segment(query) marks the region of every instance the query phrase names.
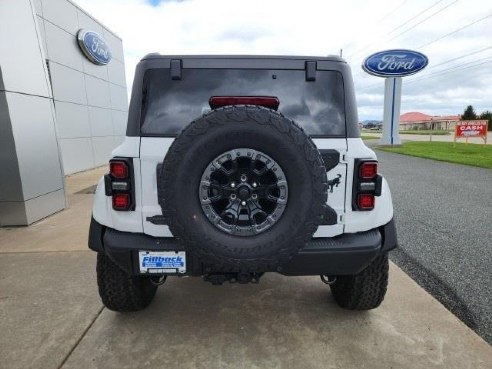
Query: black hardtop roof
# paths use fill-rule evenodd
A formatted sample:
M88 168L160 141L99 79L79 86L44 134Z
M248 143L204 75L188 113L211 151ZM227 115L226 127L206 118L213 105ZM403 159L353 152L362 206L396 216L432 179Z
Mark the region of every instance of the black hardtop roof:
M298 60L321 61L339 62L346 63L345 59L335 55L321 56L314 56L282 55L164 55L157 53L151 53L144 56L141 60L164 59L224 59L249 59L274 60Z

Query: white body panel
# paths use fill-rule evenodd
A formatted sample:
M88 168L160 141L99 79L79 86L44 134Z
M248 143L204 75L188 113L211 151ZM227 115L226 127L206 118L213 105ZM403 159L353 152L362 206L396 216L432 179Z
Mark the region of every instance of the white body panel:
M333 188L333 192L329 191L327 204L337 212L338 224L334 225L325 225L319 226L313 237L332 237L344 233L344 226L341 221L345 213L346 182L347 172L347 166L345 163L341 163L327 173L328 180L331 180L340 175L340 185ZM347 148L347 144L346 139L313 139L314 142L318 149L334 149L340 152L341 159L345 155Z
M141 175L134 175L135 189L135 211L124 212L112 210L112 198L105 195L104 181L102 177L97 186L94 199L93 212L94 219L99 223L106 226L120 231L140 233L143 232L141 211L142 205L140 194L142 193L141 184ZM140 137L126 137L122 144L112 151L112 157L126 157L133 158L134 174L140 173L140 160L138 160L140 148Z
M140 159L141 165L141 177L143 181L143 186L142 201L143 207L142 209L144 233L154 236L165 237L173 237L168 227L163 225L155 225L145 219L149 217L162 214L161 208L158 202L157 193L157 187L156 168L158 164L162 162L169 148L174 140L173 138L163 138L141 137L141 155Z
M140 155L140 143L141 137L125 137L124 141L117 147L112 151L112 157L116 157L118 156L123 157L127 157L138 158Z
M156 237L173 237L168 227L164 225L156 225L146 220L148 216L161 215L161 208L158 202L156 170L157 165L162 162L174 139L170 138L136 137L127 137L121 145L113 151L113 156L132 157L134 166L136 207L135 211L125 212L112 211L111 198L106 196L104 192L104 181L100 181L97 188L94 202L93 217L101 224L120 231L144 233ZM360 138L338 139L313 139L318 149L335 149L340 152L340 163L327 173L328 181L340 175L340 185L333 188L333 192L329 192L327 204L337 212L338 218L338 224L326 226L320 226L313 237L332 237L345 233L352 233L365 231L379 227L389 222L393 216L393 210L390 190L387 181L383 179L382 195L376 198L375 210L369 211L352 211L352 195L354 159L376 159L376 154L370 149L366 147Z
M389 222L393 216L393 210L391 194L389 187L385 179L383 179L383 184L381 196L375 198L375 208L370 211L352 211L352 204L353 174L347 176L347 188L345 226L344 233L353 233L365 231L376 228ZM377 159L376 154L363 143L362 139L358 138L349 138L347 141L348 148L347 153L348 169L348 173L354 173L354 159Z

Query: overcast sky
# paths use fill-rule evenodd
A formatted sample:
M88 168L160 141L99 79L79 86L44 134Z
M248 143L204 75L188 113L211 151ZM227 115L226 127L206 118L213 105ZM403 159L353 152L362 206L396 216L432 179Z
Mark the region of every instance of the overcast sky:
M492 109L492 4L483 0L424 0L326 1L212 0L74 0L123 39L128 87L132 84L135 65L142 56L150 52L165 54L253 54L320 55L339 54L343 48L343 55L351 65L355 82L360 119L382 119L383 91L384 79L365 74L360 67L363 59L373 52L390 48L407 48L421 51L429 57L429 66L418 74L404 78L401 112L418 111L435 115L460 114L469 103L479 112Z

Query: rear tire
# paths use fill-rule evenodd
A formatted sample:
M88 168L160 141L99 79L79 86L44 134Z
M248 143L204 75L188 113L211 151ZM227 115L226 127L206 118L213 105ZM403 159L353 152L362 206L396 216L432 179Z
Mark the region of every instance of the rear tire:
M388 256L386 253L379 256L375 259L362 271L356 275L344 276L339 276L334 284L330 285L332 293L336 301L341 307L352 310L368 310L373 309L379 306L383 300L386 293L388 282L388 275L389 267Z
M141 276L131 276L126 273L107 256L103 253L98 253L97 258L97 266L96 268L99 293L103 303L108 309L115 311L124 312L141 310L148 306L153 299L158 287L152 284L149 277Z

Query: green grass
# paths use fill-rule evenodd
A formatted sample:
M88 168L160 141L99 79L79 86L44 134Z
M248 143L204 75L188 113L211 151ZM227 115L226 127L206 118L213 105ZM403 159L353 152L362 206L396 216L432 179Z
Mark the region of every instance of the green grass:
M427 130L406 130L398 132L401 134L405 134L424 135L431 135L429 134L436 135L447 135L452 134L448 131L442 130L433 130L435 131Z
M380 150L419 157L454 163L487 168L492 169L492 145L457 143L455 148L452 142L405 142L402 146L393 148L387 147L377 147Z
M378 139L381 137L379 136L363 135L361 135L361 139L366 140Z

